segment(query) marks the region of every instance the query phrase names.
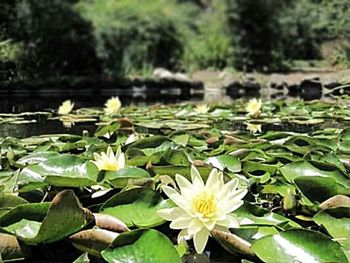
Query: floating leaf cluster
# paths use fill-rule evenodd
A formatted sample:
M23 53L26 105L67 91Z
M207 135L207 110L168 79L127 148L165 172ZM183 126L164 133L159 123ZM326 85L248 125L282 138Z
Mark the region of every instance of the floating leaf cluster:
M46 134L21 138L6 136L0 137L0 262L24 259L31 262L175 262L201 260L226 260L240 262L349 262L350 256L350 130L347 126L350 116L350 108L344 99L333 102L276 101L262 104L259 115L247 114L245 101L227 105L206 105L199 114L195 104L159 105L144 107L131 106L122 108L113 114L105 114L103 109L75 109L67 115L56 117L91 121L97 126L94 133L83 131L78 135L72 133ZM202 255L196 255L192 241L177 243L178 231L172 229L167 221L159 215L159 211L175 208L176 204L164 193L162 189L178 188L176 173L190 180L192 166L196 167L205 184L213 167L223 173L223 179L226 184L234 181L240 188L249 190L243 199L244 203L230 214L238 222L227 231L213 230ZM96 157L107 156L115 158L116 151L119 162L118 169L105 169L96 165ZM8 118L25 118L21 115L0 115L1 121L5 123ZM262 125L258 130L247 129L247 124ZM54 111L45 116L57 115Z

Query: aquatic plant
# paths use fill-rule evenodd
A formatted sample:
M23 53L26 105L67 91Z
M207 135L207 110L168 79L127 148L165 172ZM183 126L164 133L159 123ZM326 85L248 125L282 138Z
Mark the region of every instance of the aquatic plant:
M247 191L245 188L239 189L239 180L235 179L224 185L223 174L214 169L210 172L206 185L203 180L196 167L191 166L191 183L184 177L178 174L175 176L176 182L180 189L180 192L168 186L163 186L162 189L165 193L178 207L159 210L158 214L165 219L171 221L170 228L175 229L182 229L178 236L178 244L193 237L195 250L199 253L203 253L211 231L215 229L228 231L229 228L239 228L239 223L231 213L240 207L243 203L242 198L246 195Z

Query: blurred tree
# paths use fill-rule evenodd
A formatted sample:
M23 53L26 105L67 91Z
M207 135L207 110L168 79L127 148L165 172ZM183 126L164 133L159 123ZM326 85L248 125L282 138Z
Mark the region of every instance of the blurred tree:
M11 38L22 41L25 47L25 66L24 70L33 77L39 77L43 78L55 76L59 77L63 75L78 75L87 74L92 72L97 73L100 71L99 62L95 54L95 43L91 32L91 28L89 24L83 20L73 7L77 0L63 0L47 1L25 0L18 0L17 13L17 24Z
M211 68L220 69L232 66L233 56L233 50L230 36L230 32L228 24L228 20L226 15L227 11L227 5L225 1L219 0L211 0L210 7L197 13L196 19L193 19L193 26L194 30L190 30L186 35L184 41L184 52L182 62L187 70L192 70L190 71L199 70L205 68Z
M77 7L82 16L93 25L93 30L97 45L96 50L98 56L103 62L103 69L106 74L111 75L123 75L133 73L139 73L144 74L152 70L153 67L164 67L170 69L178 69L183 50L183 44L182 31L187 30L187 23L194 17L188 14L192 11L193 5L177 4L175 0L154 0L150 1L130 0L93 0L91 1L81 1Z
M279 17L286 4L285 0L278 1L272 0L227 0L228 6L228 13L234 47L235 61L235 66L241 70L272 70L281 69L283 60L282 42L280 37L282 33L279 23Z

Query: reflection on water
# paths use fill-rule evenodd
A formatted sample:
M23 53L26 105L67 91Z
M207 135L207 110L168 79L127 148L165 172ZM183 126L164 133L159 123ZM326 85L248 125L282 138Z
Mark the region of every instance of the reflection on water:
M157 103L161 103L165 104L174 103L191 100L192 101L201 101L203 98L203 93L190 94L179 94L170 90L168 94L157 94L159 93L151 94L147 93L143 94L117 94L93 96L81 94L80 95L68 94L59 94L55 95L49 94L43 94L35 96L0 96L0 113L19 113L29 111L33 112L51 109L57 109L62 102L67 99L74 101L76 108L91 107L102 107L106 101L108 99L112 96L119 96L124 105L128 105L132 104L139 105L143 105Z

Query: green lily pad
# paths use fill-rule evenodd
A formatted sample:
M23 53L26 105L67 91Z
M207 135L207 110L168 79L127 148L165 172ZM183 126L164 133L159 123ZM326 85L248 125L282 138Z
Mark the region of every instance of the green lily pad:
M58 156L59 154L58 152L52 151L44 151L42 152L35 152L26 156L23 157L16 161L17 163L22 165L40 163L48 160L49 158Z
M333 196L339 194L350 194L350 188L346 188L336 183L336 182L333 178L329 178L320 176L300 176L295 178L295 183L299 189L303 194L305 196L312 202L316 201L320 203Z
M113 241L119 234L108 230L95 228L97 229L92 229L84 230L74 234L74 235L70 236L70 239L73 245L78 249L84 252L87 252L92 255L99 257L101 256L100 252L106 249Z
M52 157L43 162L38 163L29 165L20 172L19 178L32 178L28 182L34 181L39 182L44 180L46 182L51 185L60 186L78 187L89 186L96 184L97 177L98 171L97 167L90 162L87 162L80 158L76 156L68 154L62 154L64 155L56 156Z
M238 219L240 221L240 225L247 225L274 226L278 226L284 229L295 228L299 228L300 225L293 221L283 216L276 213L270 212L269 210L261 208L252 204L246 202L233 213Z
M149 173L145 170L140 168L134 167L126 167L128 168L121 169L115 172L109 171L105 172L105 175L104 180L108 180L115 188L122 188L126 186L127 186L129 180L132 180L146 178L150 178L150 177Z
M118 263L127 262L134 263L138 262L149 263L159 262L159 263L163 262L182 263L181 259L176 249L169 239L163 234L155 230L151 229L140 232L139 236L135 242L131 244L127 244L114 248L110 248L101 252L104 259L108 262ZM120 235L115 241L119 239L127 239L127 235L131 235L129 233L125 233Z
M209 163L213 165L215 167L222 171L226 168L227 168L227 170L234 173L242 171L241 170L241 165L240 161L237 157L230 155L221 155L219 156L211 157L207 159L207 163Z
M296 177L303 176L316 176L334 179L337 183L350 188L350 179L345 176L337 167L331 164L322 162L312 161L298 161L300 162L291 163L284 166L280 170L282 174L288 181L292 182Z
M51 204L44 203L38 204L25 204L17 207L5 214L0 219L0 225L2 229L17 236L20 239L29 244L50 243L60 240L79 230L86 225L88 219L78 200L73 191L69 190L64 190L56 195ZM43 215L47 210L47 215Z
M331 262L344 263L348 262L346 257L339 244L338 244L330 238L320 233L313 231L302 229L292 229L280 233L264 237L252 243L252 248L255 253L262 261L271 263L288 262L313 263L322 262Z
M101 213L110 215L114 216L122 221L129 227L140 227L144 228L153 227L161 224L165 222L162 218L158 216L157 211L158 209L165 208L169 206L169 202L164 200L159 193L149 188L136 188L121 192L117 194L105 202L102 206L100 210Z
M321 225L326 228L327 232L333 237L342 245L348 249L350 249L350 207L338 207L338 208L323 210L317 213L313 218L315 222L319 225Z

